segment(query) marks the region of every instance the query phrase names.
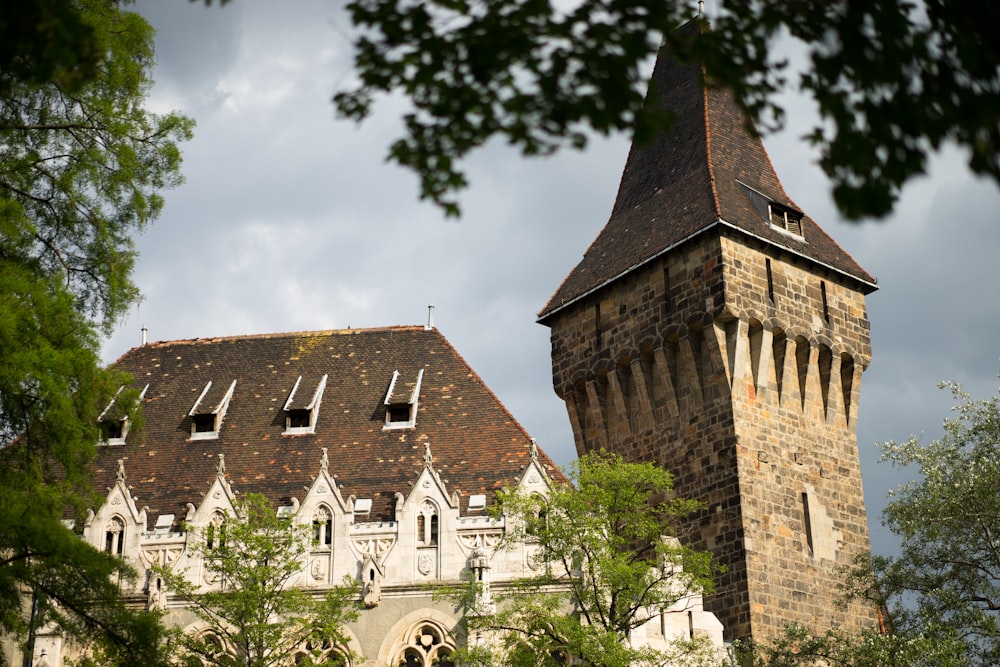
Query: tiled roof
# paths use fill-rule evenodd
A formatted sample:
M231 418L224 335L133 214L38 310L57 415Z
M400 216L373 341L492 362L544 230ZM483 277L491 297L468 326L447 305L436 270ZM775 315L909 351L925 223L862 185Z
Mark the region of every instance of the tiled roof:
M100 446L94 474L97 489L114 486L117 459L124 457L128 483L139 507L149 506L150 515L173 514L184 518L186 503L199 504L215 478L220 452L225 455L227 479L239 493L259 492L286 504L292 496L301 500L320 467L323 446L329 449L329 471L337 476L343 496L373 499L370 520L392 519L395 492L408 495L424 465L425 442L430 444L434 467L450 492L461 491L463 513L470 494L486 494L491 501L496 489L517 483L530 459L530 437L440 332L419 327L391 327L375 329L327 331L158 342L135 348L124 355L115 365L133 374L136 386L150 385L144 397L145 430L129 432L125 446ZM415 427L384 430L386 393L395 371L412 386L420 369L424 370ZM237 380L216 439L192 439L190 410L209 381L215 403ZM286 427L284 407L300 375L295 408L310 402L323 375L328 376L313 434L282 435ZM540 461L555 478L560 474L550 459L540 452Z
M858 283L866 293L875 290L875 280L808 216L802 216L802 239L774 228L753 200L755 191L775 203L802 212L783 189L759 136L748 130L748 120L728 90L703 84L703 71L698 63L681 64L664 47L658 56L650 85L649 97L657 96L660 103L674 115L670 130L645 144L632 144L610 220L538 316L543 321L555 311L690 238L718 226L727 227L820 264ZM693 24L681 30L695 30Z

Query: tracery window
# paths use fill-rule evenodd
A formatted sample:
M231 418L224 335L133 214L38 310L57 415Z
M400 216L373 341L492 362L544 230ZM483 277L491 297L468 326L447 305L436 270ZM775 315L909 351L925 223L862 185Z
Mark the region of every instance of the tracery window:
M124 551L125 529L124 521L119 516L114 516L108 522L105 533L105 552L122 557Z
M437 508L431 501L425 501L421 507L417 517L417 544L424 546L429 546L436 545L438 541L439 524Z
M452 659L453 647L447 642L446 635L442 629L431 623L426 622L418 625L406 636L404 646L390 664L396 667L454 667L455 663Z
M348 657L348 652L333 643L328 638L319 643L315 643L311 641L306 641L294 652L290 665L336 665L340 667L351 667L351 662Z
M206 528L205 537L207 550L212 550L223 547L225 543L226 537L225 518L223 514L216 512L211 518Z
M313 516L313 530L314 544L322 547L332 545L333 529L333 516L329 509L325 506L320 506L315 512Z

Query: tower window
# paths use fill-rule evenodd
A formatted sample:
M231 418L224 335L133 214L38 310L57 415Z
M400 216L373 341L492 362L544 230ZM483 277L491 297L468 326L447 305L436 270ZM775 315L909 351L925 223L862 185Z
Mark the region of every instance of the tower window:
M801 237L802 235L801 219L802 215L798 212L772 202L769 206L769 219L771 226Z
M822 310L823 316L824 321L828 324L830 323L830 316L828 304L827 292L826 288L825 281L821 281L820 285L821 291Z
M808 493L804 491L801 495L802 508L803 512L803 528L810 556L814 554L814 546L812 530L812 525L810 513Z
M775 300L772 268L770 259L766 259L765 262L766 269L767 289L769 301L774 304Z
M665 265L662 272L663 288L664 311L667 315L673 311L671 295L669 270Z
M802 239L803 235L801 220L803 216L801 212L779 203L767 195L737 180L750 203L760 216L769 223L771 227L787 232Z

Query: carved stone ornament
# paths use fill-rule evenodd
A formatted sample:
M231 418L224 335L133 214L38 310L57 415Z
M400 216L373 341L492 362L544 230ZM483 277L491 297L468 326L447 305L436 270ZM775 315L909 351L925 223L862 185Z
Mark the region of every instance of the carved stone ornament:
M538 547L532 546L533 547L528 547L526 555L526 565L532 570L537 571L543 568L544 562L542 552Z
M484 549L491 551L495 548L500 538L500 532L493 532L477 531L475 532L463 532L458 535L459 544L465 554L469 554L477 549Z
M389 537L387 538L365 538L355 539L351 542L353 550L361 557L370 556L379 563L395 542L395 538Z
M144 549L140 551L140 557L143 564L148 568L155 566L170 568L177 562L183 550L181 545L150 549Z
M310 574L315 581L321 582L326 580L326 565L325 558L320 557L312 559L310 567Z
M329 490L326 484L320 483L316 488L316 493L319 495L323 495L327 494Z
M417 566L420 573L424 575L429 575L434 571L435 561L435 556L431 553L423 553L418 557Z

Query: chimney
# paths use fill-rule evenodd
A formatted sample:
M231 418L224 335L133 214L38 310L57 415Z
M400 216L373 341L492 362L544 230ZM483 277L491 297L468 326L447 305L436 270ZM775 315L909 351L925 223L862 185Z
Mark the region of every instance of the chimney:
M144 346L147 344L147 334L148 330L146 326L143 326L141 330L141 345Z
M428 304L428 316L427 323L425 326L425 331L430 331L434 329L434 310L435 306L432 304Z

